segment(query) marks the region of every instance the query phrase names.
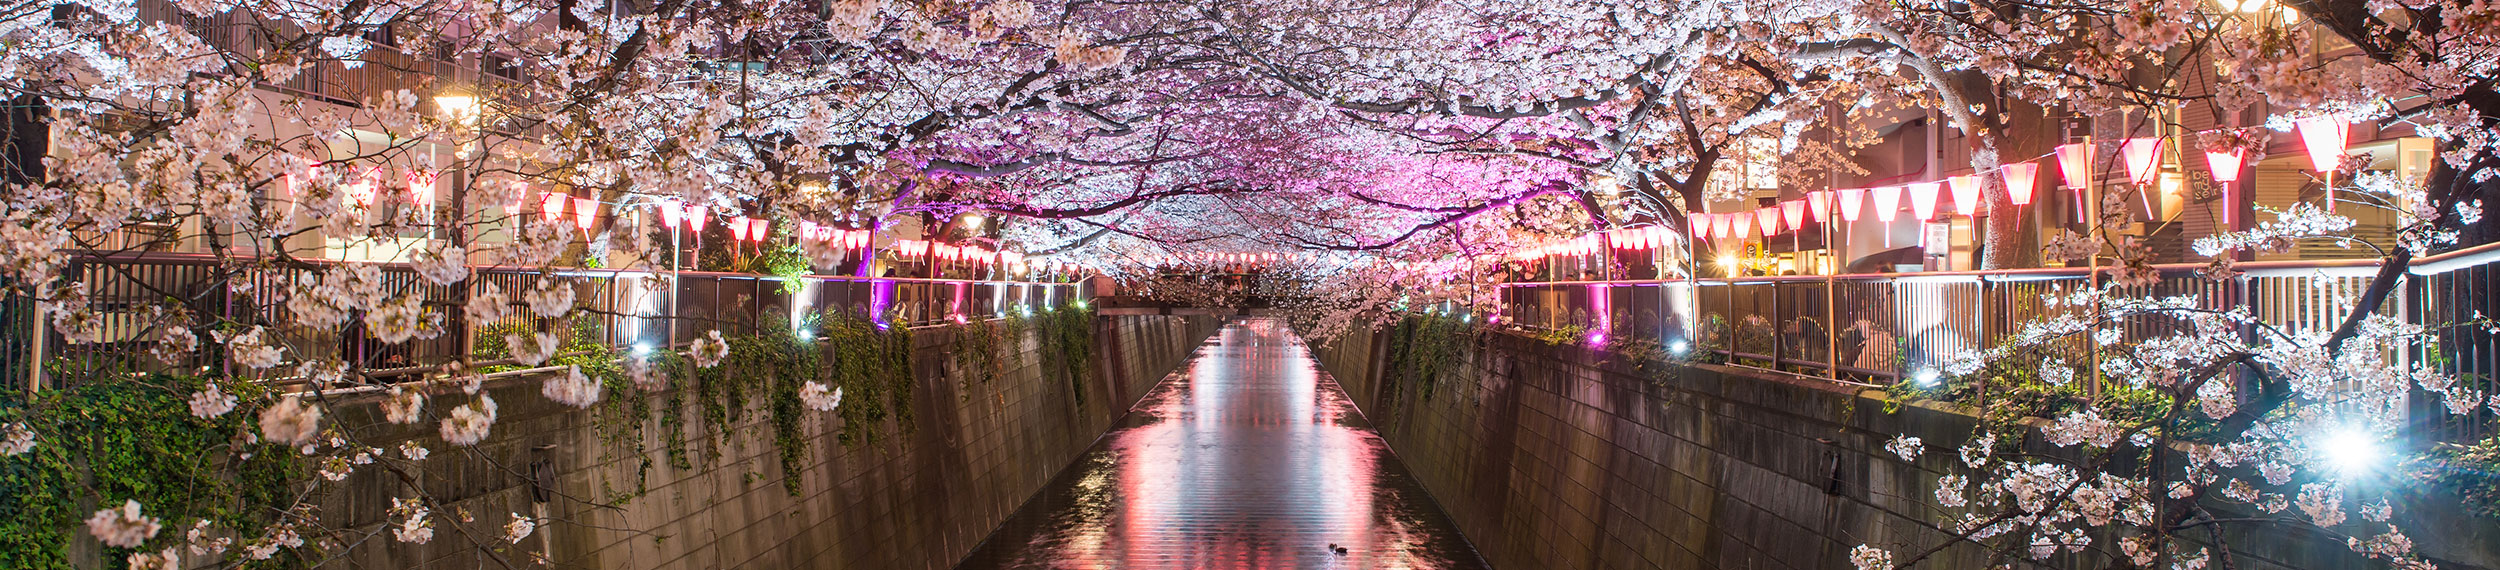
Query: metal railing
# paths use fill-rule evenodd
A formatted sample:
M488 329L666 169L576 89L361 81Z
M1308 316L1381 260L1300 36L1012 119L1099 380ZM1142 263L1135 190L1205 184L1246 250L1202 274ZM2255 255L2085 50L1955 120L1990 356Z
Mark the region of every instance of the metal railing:
M172 363L160 362L150 354L164 330L162 308L188 313L194 326L215 322L265 326L285 338L288 361L338 360L375 375L429 368L468 357L478 336L533 329L539 324L518 305L502 321L464 323L460 286L442 286L422 279L409 264L377 264L386 298L417 294L428 311L441 313L441 334L393 343L376 338L358 318L318 331L294 316L286 300L300 281L335 264L323 261L280 267L250 259L221 260L205 255L148 253L86 256L73 260L63 277L89 285L88 305L103 323L101 339L73 343L37 316L35 303L25 297L0 297L0 372L14 384L40 389L59 385L57 377L92 370L198 370L222 365L212 338L200 333L200 349ZM492 284L514 300L549 279L575 288L578 309L564 324L613 346L676 346L717 328L725 334L752 334L770 326L801 326L812 317L849 316L868 319L882 326L922 326L992 319L1069 306L1082 300L1081 283L808 275L791 278L734 273L472 267L471 282Z
M1502 311L1509 322L1530 328L1584 330L1592 341L1619 334L1655 338L1673 349L1710 351L1730 364L1875 387L1943 368L1943 360L1998 344L2018 332L2024 324L2079 309L2042 302L2049 295L2099 286L2109 280L2109 267L1956 272L1517 283L1503 285ZM2500 387L2500 339L2481 326L2453 326L2500 312L2500 243L2419 258L2408 269L2406 282L2376 311L2433 328L2440 341L2435 350L2393 356L2401 362L2434 364L2466 386L2488 393ZM2262 322L2288 332L2327 332L2341 323L2343 306L2359 295L2379 268L2374 259L2316 262L2243 262L2240 277L2217 281L2196 274L2203 264L2157 265L2164 278L2152 286L2121 289L2124 294L2190 298L2202 309L2225 310L2245 306ZM2450 440L2487 436L2493 424L2486 407L2474 417L2417 413ZM2050 353L2088 371L2103 348L2092 338L2071 338L2048 348ZM2178 323L2156 317L2127 319L2118 344L2179 332Z

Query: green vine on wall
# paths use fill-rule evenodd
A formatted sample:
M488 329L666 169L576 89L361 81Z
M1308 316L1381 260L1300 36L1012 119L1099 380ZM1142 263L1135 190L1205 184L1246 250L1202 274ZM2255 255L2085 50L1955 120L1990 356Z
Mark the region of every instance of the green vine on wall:
M1399 320L1389 333L1386 348L1389 363L1384 384L1392 390L1401 390L1403 384L1413 384L1418 397L1428 400L1436 394L1444 376L1453 370L1463 369L1480 330L1477 325L1452 316L1427 314L1414 314ZM1394 399L1394 392L1387 399Z
M306 479L306 467L294 452L230 453L251 432L266 390L252 385L227 386L245 404L211 420L190 415L186 396L206 384L199 378L160 375L132 377L43 392L0 394L0 422L24 422L39 435L38 444L28 453L0 458L0 568L39 570L72 569L69 548L80 520L93 510L135 499L170 529L187 528L199 520L245 537L258 536L294 500L295 484ZM301 566L302 560L292 550L286 555L244 566L262 568ZM106 567L121 568L132 549L108 548L102 559Z
M1001 357L1000 345L1007 334L1013 333L1001 329L1020 328L1012 325L1002 326L991 326L987 323L971 323L957 328L950 351L954 360L956 376L958 383L968 381L985 385L999 376L1006 362ZM1010 317L1005 323L1021 323L1022 317ZM969 394L967 390L958 393Z
M266 446L252 438L261 407L274 399L266 387L248 383L220 385L242 404L213 420L192 417L187 399L204 388L209 379L143 374L35 393L0 393L0 423L22 422L38 435L39 444L24 454L0 457L0 569L66 570L88 564L71 555L86 516L99 508L136 500L171 531L205 520L219 532L245 538L263 536L295 506L312 487L311 463L288 450L233 449L235 445ZM719 366L700 370L671 350L646 356L668 383L648 390L635 386L622 365L629 356L603 342L604 332L586 321L563 325L565 340L549 365L573 366L602 383L605 395L588 420L601 444L602 462L641 461L628 480L601 480L600 502L615 507L645 495L649 471L662 460L681 470L697 467L683 413L690 404L708 421L713 450L702 459L718 461L723 446L734 444L727 427L758 411L769 415L786 492L797 496L811 447L803 425L812 413L797 395L808 380L823 381L845 390L838 440L851 448L873 444L888 420L909 431L916 380L911 328L879 325L864 317L835 313L795 326L768 324L758 334L729 337L730 355ZM1091 366L1094 321L1090 311L1060 310L1002 322L959 325L955 356L984 382L994 379L1014 340L1029 332L1040 338L1047 374L1066 381L1081 402ZM281 551L269 561L228 561L238 568L299 568L326 555L318 545ZM479 330L477 355L501 355L504 330ZM106 568L122 568L133 549L107 549L97 554ZM654 435L664 449L657 457L647 443ZM793 334L812 328L814 339ZM479 372L519 368L499 365Z
M1034 318L1041 350L1047 355L1043 360L1046 378L1054 376L1063 380L1069 385L1076 404L1082 406L1086 400L1085 380L1090 377L1095 319L1091 308L1046 310Z
M862 316L843 313L829 315L821 321L819 335L834 354L826 377L846 394L838 415L845 421L837 440L854 447L873 443L878 437L878 429L890 416L905 430L911 429L914 377L912 358L912 330L906 327L881 325Z

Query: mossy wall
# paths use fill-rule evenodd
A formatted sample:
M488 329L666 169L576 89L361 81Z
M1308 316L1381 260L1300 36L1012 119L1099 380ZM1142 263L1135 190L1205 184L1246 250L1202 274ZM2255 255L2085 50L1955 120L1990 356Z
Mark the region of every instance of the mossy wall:
M377 568L493 568L543 557L552 568L619 569L883 569L950 568L1027 498L1076 457L1158 379L1181 364L1219 325L1213 318L1154 316L1036 318L917 329L905 334L850 334L829 329L817 343L824 364L770 351L749 354L737 338L724 368L827 375L846 390L842 411L823 413L798 408L782 382L697 373L676 379L672 389L628 400L631 383L609 382L608 402L584 411L540 397L537 379L513 379L489 386L503 413L478 454L446 450L432 430L409 427L405 435L438 450L410 481L365 471L352 476L321 510L333 526L379 525L392 499L416 484L452 501L437 515L457 518L463 509L482 523L500 524L514 513L550 520L516 546L493 536L445 530L427 545L371 543L329 566ZM907 343L908 352L862 347L862 343ZM340 413L374 413L367 404Z
M1848 550L1860 544L1934 546L1948 537L1935 526L1948 515L1934 507L1935 482L1956 460L1951 447L1967 438L1978 422L1969 414L1913 404L1887 411L1883 393L1708 364L1672 364L1639 357L1637 347L1590 348L1569 336L1546 338L1451 325L1444 319L1411 319L1395 327L1349 335L1313 352L1487 561L1499 568L1582 569L1607 568L1849 568ZM2428 488L2399 492L2399 521L2424 554L2447 568L2500 568L2500 523L2464 512L2455 495ZM2226 537L2243 569L2372 568L2336 538L2245 524ZM1991 568L1987 552L1965 544L1945 550L1920 568ZM1930 450L1915 461L1903 461L1883 446L1903 434L1923 438ZM2117 568L2110 560L2061 555L2043 568ZM2056 453L2033 436L2028 452Z

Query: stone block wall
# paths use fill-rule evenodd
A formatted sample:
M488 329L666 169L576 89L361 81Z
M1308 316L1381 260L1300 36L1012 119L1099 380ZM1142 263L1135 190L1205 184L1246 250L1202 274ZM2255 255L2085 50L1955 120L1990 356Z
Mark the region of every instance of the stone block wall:
M407 496L407 485L422 485L435 497L457 499L437 512L438 531L429 545L394 544L385 530L349 559L330 561L326 566L356 568L521 568L540 558L553 568L640 569L950 569L1048 480L1078 456L1157 381L1183 363L1220 325L1209 317L1126 316L1097 318L1091 368L1080 399L1067 379L1052 374L1033 330L1002 346L1002 371L984 383L952 372L953 328L924 329L914 335L917 384L910 426L889 417L880 437L856 448L836 441L840 418L814 413L801 423L809 443L796 497L787 491L770 415L758 397L714 440L701 412L681 411L691 468L672 467L661 439L668 430L660 413L608 414L562 407L539 395L536 379L511 379L489 387L502 409L492 436L473 451L446 449L430 426L365 440L415 439L436 450L421 474L357 473L324 502L324 519L364 524L377 531L392 497ZM517 544L502 541L500 528L515 512L549 521ZM627 421L640 423L643 455L610 443ZM342 414L372 413L369 405L341 407ZM463 510L473 522L457 523Z
M1893 549L1900 558L1946 541L1935 524L1946 516L1932 507L1935 480L1959 463L1953 449L1974 430L1972 418L1950 410L1912 406L1885 414L1880 398L1836 385L1708 365L1642 370L1597 350L1500 333L1485 334L1429 388L1390 369L1389 332L1350 335L1315 352L1405 463L1494 567L1532 569L1657 568L1846 569L1851 547L1869 543ZM2399 521L2427 555L2452 568L2499 568L2500 536L2491 521L2457 514L2456 501L2413 491L2398 497L2409 520ZM2366 568L2337 538L2241 524L2227 538L2245 569ZM1965 544L1942 551L1919 568L1991 568L1982 550ZM1921 437L1930 449L1909 463L1885 450L1884 443L1901 434ZM2058 557L2048 568L2122 567L2104 558Z

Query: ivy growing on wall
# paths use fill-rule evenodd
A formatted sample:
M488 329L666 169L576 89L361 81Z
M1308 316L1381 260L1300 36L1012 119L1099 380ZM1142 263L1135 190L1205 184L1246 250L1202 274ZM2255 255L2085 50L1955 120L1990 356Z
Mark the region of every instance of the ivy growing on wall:
M985 323L977 323L956 328L950 352L954 362L955 376L958 382L986 384L998 377L1007 361L1002 356L1001 343L1016 337L1023 324L1023 317L1012 316L1004 320L1003 326L991 326Z
M81 543L82 520L99 509L135 500L174 534L205 520L220 534L248 538L266 535L307 494L319 488L310 459L254 440L261 408L276 400L269 387L247 383L220 384L240 401L236 408L212 419L193 417L188 402L210 379L141 373L49 391L0 393L0 423L25 423L40 443L24 454L0 457L0 569L67 570L100 561L107 568L123 568L133 549L110 549L74 557L70 546ZM604 396L586 419L599 441L602 463L641 462L636 469L599 482L599 503L623 505L646 494L648 474L661 461L683 470L718 461L739 442L731 427L766 415L786 491L797 496L812 448L806 422L838 419L837 442L854 448L872 445L890 429L911 430L916 385L913 330L845 313L828 313L799 324L768 323L751 334L727 336L730 352L719 366L701 370L673 350L633 356L605 343L605 332L587 320L566 325L564 343L547 365L575 367L603 384ZM1091 359L1094 319L1089 311L1060 309L1025 319L957 325L953 357L972 381L993 382L1027 331L1039 338L1046 381L1065 381L1081 401ZM226 560L230 568L301 568L326 555L318 542L263 561ZM810 380L842 388L845 397L831 419L808 408L798 394ZM667 383L647 389L635 385L624 369L625 358L648 358ZM477 355L501 356L505 330L476 331ZM692 451L689 441L709 441L705 451ZM478 372L517 369L498 365Z
M24 422L38 434L39 445L21 455L0 457L0 568L42 570L73 568L69 550L82 518L98 509L135 499L170 529L184 529L201 520L245 536L257 536L295 499L293 482L304 480L305 466L294 453L274 452L239 455L225 452L236 445L258 445L234 440L237 434L249 433L265 389L249 385L227 386L247 404L213 419L196 418L189 412L186 397L206 382L194 377L150 375L40 392L0 394L0 422ZM245 567L274 568L300 566L302 560L285 555ZM121 567L131 549L107 549L102 559L106 567Z
M1463 369L1471 355L1469 348L1474 344L1479 328L1472 323L1446 315L1414 314L1399 320L1387 336L1387 367L1383 384L1393 391L1383 398L1394 401L1396 391L1401 391L1410 383L1419 398L1429 400L1437 391L1443 377L1453 370Z
M1056 377L1067 383L1077 405L1081 406L1086 402L1085 380L1090 377L1095 319L1091 308L1063 309L1042 312L1034 317L1038 341L1045 356L1042 360L1045 378Z

